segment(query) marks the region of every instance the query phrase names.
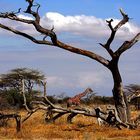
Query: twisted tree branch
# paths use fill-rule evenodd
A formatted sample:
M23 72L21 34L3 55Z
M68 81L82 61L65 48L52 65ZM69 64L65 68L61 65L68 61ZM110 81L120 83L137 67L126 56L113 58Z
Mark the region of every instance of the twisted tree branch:
M37 10L35 11L32 10L34 0L26 0L29 4L25 12L26 13L30 14L36 19L34 20L28 20L20 18L16 16L8 16L5 14L4 13L0 14L0 18L6 18L8 19L17 21L29 24L32 24L38 32L45 35L45 36L42 40L38 40L28 34L24 33L23 32L12 28L2 24L0 24L0 27L7 30L19 35L20 35L34 42L34 43L41 44L49 45L58 47L69 51L75 53L83 55L95 60L107 67L109 63L109 61L103 57L95 53L85 50L68 45L58 40L56 35L54 31L53 32L54 27L50 30L42 27L40 24L40 17L38 12L40 7L40 5L38 4L34 6L37 6ZM46 38L48 35L51 39L51 41L47 41Z
M105 48L112 58L115 56L114 52L113 51L110 47L110 46L113 41L116 34L116 33L120 27L122 27L127 21L128 23L129 18L128 15L125 14L121 8L120 11L120 12L123 17L123 19L113 28L112 24L113 20L113 19L108 20L105 22L107 22L109 27L111 31L110 37L109 38L105 44L102 44L100 43L101 46Z
M40 40L38 40L34 38L34 37L29 35L25 33L12 28L4 25L0 23L0 27L14 33L18 35L20 35L28 39L37 44L44 44L49 45L53 45L53 43L49 41L44 40L46 41Z
M136 43L140 40L140 33L138 33L134 38L129 41L125 41L121 46L119 49L118 47L118 49L115 53L116 56L119 56L124 52L129 49Z

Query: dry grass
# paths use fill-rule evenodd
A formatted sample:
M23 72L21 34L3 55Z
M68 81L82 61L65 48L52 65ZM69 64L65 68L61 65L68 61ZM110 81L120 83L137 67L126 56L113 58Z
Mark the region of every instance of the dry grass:
M140 138L140 127L136 130L127 130L129 129L118 130L117 128L113 128L105 126L103 127L99 127L96 122L96 119L91 117L87 117L80 115L76 116L73 121L73 124L67 124L66 121L66 116L62 117L52 124L46 124L44 120L42 119L44 118L43 113L45 112L37 112L22 125L22 130L17 135L15 127L15 123L13 120L9 121L9 125L6 127L0 127L0 140L11 139L18 140L16 139L27 140L34 140L32 139L41 140L45 140L43 139L52 140L101 140L128 140L139 140ZM133 112L132 114L133 119L139 112ZM26 114L22 110L21 115L22 115Z

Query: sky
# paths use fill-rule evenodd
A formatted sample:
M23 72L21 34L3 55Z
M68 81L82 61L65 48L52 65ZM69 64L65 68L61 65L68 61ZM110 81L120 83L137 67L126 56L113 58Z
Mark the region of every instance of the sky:
M42 72L46 75L48 85L47 86L47 91L48 95L60 95L62 92L69 96L72 96L83 91L88 87L92 88L98 95L105 96L112 96L112 92L113 84L112 76L109 70L97 62L89 58L63 50L59 48L42 45L35 44L28 40L23 37L18 36L11 33L0 28L0 73L6 73L12 69L24 67L36 69ZM36 0L37 3L40 3L41 7L39 11L41 18L41 24L43 27L51 29L54 25L54 29L58 37L58 39L68 44L84 49L95 52L103 56L108 59L111 59L106 52L98 43L105 43L111 33L105 21L112 18L114 19L113 26L114 26L122 19L119 9L121 8L129 15L130 19L129 23L125 24L118 32L114 41L111 47L115 51L124 41L132 39L140 30L140 17L139 19L140 7L139 9L140 1L138 0L105 0L107 1L99 0L71 0L70 2L65 0ZM124 86L131 84L140 84L140 73L139 75L140 67L139 63L140 55L140 43L136 44L122 55L119 62L119 66ZM0 2L1 8L0 12L6 12L17 11L18 8L22 8L23 12L26 8L27 4L24 0L1 0ZM12 21L0 19L0 23L11 26L16 29L20 30L36 37L41 35L35 32L33 27L22 23L16 23ZM25 15L26 13L22 12L17 16L28 19L33 19L29 14Z

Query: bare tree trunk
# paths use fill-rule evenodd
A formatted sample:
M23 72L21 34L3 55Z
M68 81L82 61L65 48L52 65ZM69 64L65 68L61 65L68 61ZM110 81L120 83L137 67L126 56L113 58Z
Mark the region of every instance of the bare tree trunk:
M112 89L114 101L116 109L118 113L119 118L123 121L121 122L127 123L129 121L129 117L130 115L128 106L127 101L127 100L123 91L123 87L122 80L118 67L118 63L119 57L115 59L113 59L110 63L110 69L113 76L114 84L113 91Z
M44 98L47 94L47 90L46 92L47 84L46 80L43 81L43 85L44 91L43 90L44 94Z
M126 123L128 120L128 112L127 114L128 106L127 107L126 102L124 96L122 83L120 81L119 85L118 83L114 83L114 86L112 91L113 91L114 100L116 109L117 109L118 115L123 122Z

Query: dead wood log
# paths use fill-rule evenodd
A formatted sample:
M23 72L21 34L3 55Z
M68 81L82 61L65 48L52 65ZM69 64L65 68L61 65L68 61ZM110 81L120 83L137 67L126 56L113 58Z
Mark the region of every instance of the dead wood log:
M72 119L78 114L75 113L70 113L72 114L68 115L67 120L68 123L72 123Z
M72 123L72 120L76 115L81 114L81 115L93 117L102 119L104 121L111 126L114 126L118 128L119 129L121 129L121 127L132 128L134 128L133 125L132 125L128 123L123 123L118 116L117 112L114 106L113 108L109 107L106 109L110 111L108 112L103 112L100 108L92 109L92 110L85 108L77 108L73 109L61 107L62 106L55 105L48 100L47 96L40 97L42 98L46 101L44 102L40 101L36 101L32 102L32 104L36 104L35 108L31 109L27 106L25 93L23 91L22 93L24 100L24 104L25 108L27 111L27 115L23 120L22 122L26 121L27 119L31 117L32 114L41 109L46 111L46 119L45 117L46 122L53 122L57 119L63 116L64 115L69 113L71 115L68 115L67 120L68 123ZM56 114L57 112L57 115L53 115Z
M55 122L55 120L61 117L67 113L61 112L55 115L56 116L50 117L48 120L48 112L45 118L45 120L47 123L54 122Z
M16 130L18 133L21 129L21 116L18 114L6 114L0 113L0 120L3 120L8 119L8 120L12 118L14 118L16 122Z

